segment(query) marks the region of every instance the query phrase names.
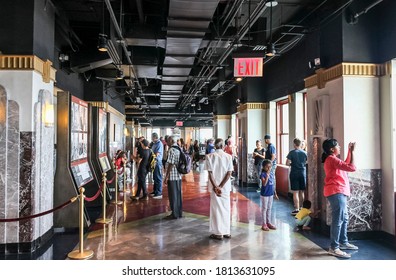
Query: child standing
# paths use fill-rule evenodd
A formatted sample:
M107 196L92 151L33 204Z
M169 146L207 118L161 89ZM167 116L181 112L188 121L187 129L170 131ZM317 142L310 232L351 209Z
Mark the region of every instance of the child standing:
M311 221L311 216L310 216L312 212L310 211L311 205L311 201L307 200L303 201L303 202L301 210L295 215L296 220L296 225L298 226L302 226L302 229L305 230L311 230L311 228L309 226L309 225Z
M271 211L273 202L273 198L279 199L277 195L275 190L274 179L274 173L270 171L272 167L272 163L269 159L265 159L262 164L262 169L260 177L262 182L261 191L260 193L261 197L261 203L262 217L263 221L261 230L265 231L269 231L271 229L275 230L276 228L271 222Z

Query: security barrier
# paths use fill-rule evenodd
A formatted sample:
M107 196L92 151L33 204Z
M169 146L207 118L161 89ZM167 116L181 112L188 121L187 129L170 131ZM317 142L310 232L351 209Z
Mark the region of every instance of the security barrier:
M83 244L84 218L84 201L92 201L98 198L101 193L103 194L103 205L102 218L96 220L97 223L107 224L113 221L112 219L106 218L106 203L107 183L112 183L115 179L117 184L117 174L110 180L106 179L107 174L103 172L102 182L97 193L93 196L89 198L85 197L84 193L85 189L82 187L79 188L80 195L73 197L64 203L52 209L36 214L23 217L13 218L0 219L0 223L16 222L35 218L49 214L66 207L79 199L79 249L71 252L67 255L71 259L90 259L93 255L93 251L89 250L84 251ZM124 166L124 178L126 177L125 170ZM116 190L119 187L117 185ZM125 200L121 204L126 202Z

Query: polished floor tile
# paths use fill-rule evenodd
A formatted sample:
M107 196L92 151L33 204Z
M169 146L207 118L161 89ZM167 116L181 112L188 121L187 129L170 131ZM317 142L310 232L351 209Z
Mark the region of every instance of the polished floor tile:
M83 248L94 252L92 259L99 260L338 260L327 254L329 240L328 236L320 231L296 231L294 224L294 217L290 215L292 208L291 199L282 197L274 202L272 211L273 220L278 229L265 232L261 230L260 196L255 189L239 188L235 179L231 197L231 239L213 240L209 238L209 216L210 196L207 190L207 174L201 165L197 170L183 177L182 185L183 199L183 218L175 220L165 220L164 217L170 213L167 192L167 188L163 189L163 198L158 200L151 198L146 201L133 201L129 198L136 190L136 186L129 186L127 193L120 192L118 200L122 202L120 206L109 202L106 208L106 217L113 219L109 225L93 224L85 233L83 243ZM78 232L56 233L49 245L32 254L26 255L12 255L0 256L4 259L45 259L64 260L68 259L67 254L73 250L79 250ZM378 239L352 240L360 249L352 254L352 260L396 260L396 251L394 246L390 246ZM89 211L93 217L102 215L102 209L93 208ZM150 192L153 184L149 184Z

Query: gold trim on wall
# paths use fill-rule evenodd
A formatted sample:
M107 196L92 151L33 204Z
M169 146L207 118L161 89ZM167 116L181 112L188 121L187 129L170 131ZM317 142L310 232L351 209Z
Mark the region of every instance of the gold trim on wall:
M246 103L239 105L237 108L237 112L242 112L246 110L257 109L262 109L260 110L268 109L269 107L269 103Z
M126 116L120 112L110 105L109 104L107 101L89 101L87 102L93 106L93 107L97 107L102 108L107 112L111 113L117 116L123 120L125 121L126 120Z
M316 74L311 76L304 79L306 88L317 86L319 89L324 88L327 82L338 78L344 76L358 76L373 77L377 77L385 75L389 72L389 68L386 63L382 64L358 63L342 63L327 69L323 69L323 68L316 70Z
M231 119L231 115L215 115L214 118L216 120L229 120Z
M31 70L39 72L42 76L43 82L48 83L52 80L52 81L56 82L56 69L52 67L52 62L48 60L44 61L36 56L32 55L0 55L0 70Z

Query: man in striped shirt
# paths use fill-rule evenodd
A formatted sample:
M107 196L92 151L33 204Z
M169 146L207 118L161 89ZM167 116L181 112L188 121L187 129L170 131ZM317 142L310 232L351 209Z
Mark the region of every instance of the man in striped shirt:
M166 219L175 219L182 218L182 197L181 184L182 178L180 174L177 169L177 165L179 161L180 155L180 151L177 147L176 141L173 136L168 136L167 143L169 147L168 155L166 165L167 163L165 178L163 184L168 186L168 194L170 206L172 213L164 218Z

